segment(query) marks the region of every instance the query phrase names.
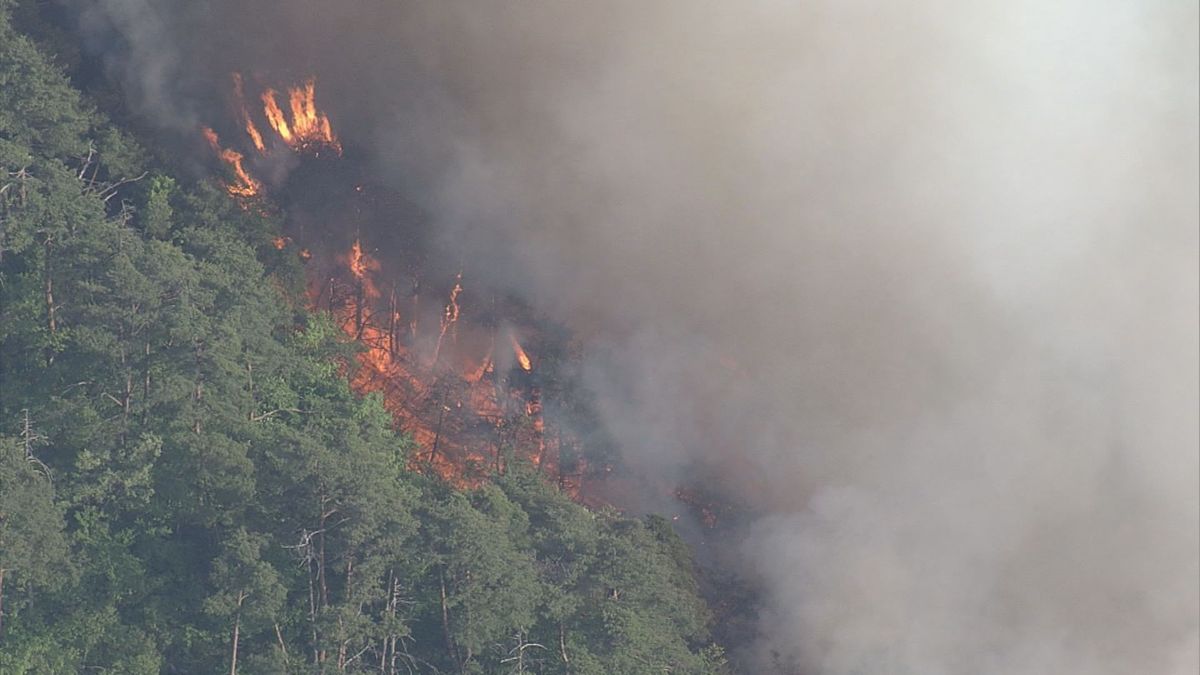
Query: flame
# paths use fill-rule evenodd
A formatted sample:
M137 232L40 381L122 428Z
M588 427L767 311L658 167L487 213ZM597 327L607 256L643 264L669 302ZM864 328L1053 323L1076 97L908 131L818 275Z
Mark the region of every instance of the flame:
M534 388L530 392L525 408L526 414L532 423L533 439L536 444L537 452L533 459L539 468L544 468L548 459L546 455L545 430L543 411L541 400L540 390Z
M245 198L253 197L260 194L262 190L262 184L252 177L243 167L244 155L232 149L223 149L220 145L218 134L210 128L204 127L202 131L211 148L217 154L233 173L236 180L234 182L225 184L225 189L233 196Z
M218 136L213 129L207 127L203 127L202 132L206 140L212 149L219 154L221 150Z
M342 151L340 143L333 133L328 117L315 107L315 79L310 78L302 86L288 88L291 122L278 104L276 90L266 89L261 96L267 121L289 147L297 151L311 151L319 155L320 148L330 148L340 155ZM259 195L263 190L262 184L245 170L243 154L231 148L222 148L216 133L211 128L203 127L203 133L213 150L229 168L236 179L225 184L226 191L236 197L247 198ZM267 153L264 138L255 125L245 102L244 81L240 73L235 72L231 74L240 123L257 151L262 154Z
M265 152L265 146L261 134L254 125L252 120L247 116L244 121L245 123L245 130L250 137L257 150L261 153Z
M560 460L561 448L573 441L564 440L563 431L547 422L539 390L527 383L515 383L493 367L498 342L516 340L510 329L501 331L463 322L464 340L446 340L457 335L458 325L466 319L462 304L462 273L456 275L438 324L423 336L406 322L415 321L417 303L413 302L413 315L401 317L401 308L408 306L394 286L389 293L379 293L378 264L361 240L355 240L344 254L337 256L342 265L327 281L310 288L312 304L328 308L343 332L362 346L350 383L357 393L379 392L398 427L411 436L417 447L410 459L413 469L435 473L457 487L474 487L485 481L491 472L503 471L504 448L510 448L539 467L567 493L579 497L582 484L582 461L573 461L565 468ZM465 353L482 348L482 355Z
M456 281L449 297L449 300L444 312L443 332L445 332L445 328L456 323L460 315L460 307L457 299L463 290L461 283L462 275L461 272L456 275Z
M351 325L353 329L351 333L357 339L362 340L369 327L371 316L371 301L379 297L379 292L370 273L379 270L379 263L363 250L360 239L356 239L347 255L346 261L355 281L351 300L354 310Z
M365 287L368 297L373 298L379 297L379 292L372 280L370 273L380 269L379 262L363 250L360 239L355 239L347 258L349 268L353 276Z
M519 343L515 335L511 331L509 336L516 357L521 368L527 372L532 370L532 363L530 358Z
M451 291L448 302L444 309L440 325L440 330L431 362L436 365L439 360L444 339L447 334L457 322L460 314L460 307L457 299L463 290L461 283L462 271L456 275L454 286Z
M301 137L314 137L331 144L335 142L328 118L318 112L315 105L315 80L309 79L302 88L291 88L289 94L293 120L293 127L296 134Z
M340 156L342 149L340 143L334 134L328 117L317 109L315 102L315 79L310 78L302 86L288 88L288 104L291 115L290 124L278 101L279 94L276 90L268 88L261 95L264 114L269 124L286 144L295 150L301 151L323 147L331 148Z
M243 126L247 134L250 138L256 149L260 154L265 152L265 145L261 134L254 124L251 118L245 101L243 80L240 73L234 72L232 75L234 86L235 97L238 104L239 116L243 122Z
M287 122L285 117L276 100L277 92L272 89L268 89L263 92L261 96L264 106L264 113L270 125L279 135L285 142L291 145L293 141L293 135Z

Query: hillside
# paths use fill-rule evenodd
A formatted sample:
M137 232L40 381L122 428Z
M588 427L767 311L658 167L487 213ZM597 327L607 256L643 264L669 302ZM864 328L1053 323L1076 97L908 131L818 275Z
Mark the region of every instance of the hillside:
M241 207L214 183L177 176L101 113L9 18L14 3L0 0L0 673L216 673L724 673L722 650L713 643L686 549L663 518L628 519L611 510L588 511L517 460L469 490L411 468L412 439L399 432L381 397L352 391L355 347L327 314L306 309L298 260L272 245L282 226L277 217Z

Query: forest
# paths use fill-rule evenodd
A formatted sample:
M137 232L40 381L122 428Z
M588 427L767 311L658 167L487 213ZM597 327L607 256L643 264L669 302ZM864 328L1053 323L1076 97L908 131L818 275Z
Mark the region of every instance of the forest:
M116 123L92 90L85 94L73 79L71 38L38 18L30 3L0 0L0 673L534 673L549 674L724 673L728 669L700 594L688 548L662 517L630 518L611 508L585 509L517 458L470 489L412 467L413 440L397 430L380 397L350 388L356 347L325 314L304 303L301 264L272 245L282 225L270 212L243 208L216 184L174 171L165 150Z

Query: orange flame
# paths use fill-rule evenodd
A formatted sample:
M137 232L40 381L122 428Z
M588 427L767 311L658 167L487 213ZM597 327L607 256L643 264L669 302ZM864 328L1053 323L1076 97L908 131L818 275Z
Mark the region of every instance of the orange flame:
M487 329L486 337L478 332L485 324L466 323L461 272L455 277L440 317L440 324L429 329L424 338L438 338L435 345L408 330L400 309L404 302L394 286L390 293L378 293L376 273L381 267L361 240L355 240L339 258L339 270L310 288L312 302L331 312L342 332L360 345L350 383L358 393L377 392L399 428L411 436L416 446L409 460L413 469L433 473L460 488L476 487L504 468L507 448L534 464L566 493L584 500L583 490L584 463L578 454L578 441L548 420L539 389L495 369L493 361L500 343L510 342L522 368L532 368L532 361L510 329ZM465 339L457 340L459 329Z
M288 102L291 115L290 124L277 99L279 93L272 89L265 90L261 96L264 107L264 114L272 128L288 146L298 151L324 147L332 148L340 156L342 149L340 143L334 134L328 117L317 109L315 102L315 79L310 78L302 86L288 88Z
M292 116L290 123L277 101L277 91L266 89L261 96L267 121L289 147L295 150L319 152L320 148L330 148L340 155L343 149L333 132L328 118L315 107L315 80L311 78L303 86L289 88L289 105ZM261 194L264 186L244 168L244 155L230 148L222 148L216 133L211 128L203 127L203 133L213 150L229 168L236 180L225 183L225 190L234 197L248 198ZM245 102L244 81L240 73L235 72L231 74L240 123L259 153L266 153L265 141L251 118Z
M221 148L218 135L210 128L204 127L202 131L208 143L213 150L232 171L236 180L225 185L227 192L234 196L248 198L260 194L263 186L247 172L243 166L244 155L234 150Z
M251 139L256 149L260 153L265 153L265 147L263 139L253 122L249 114L245 101L243 81L242 77L240 73L234 72L232 76L235 94L239 110L239 116L243 123L244 128L247 134Z
M202 132L207 142L214 151L219 154L221 150L219 143L219 138L215 131L208 127L203 127Z
M462 274L460 271L456 276L455 284L451 291L448 304L444 308L439 334L432 359L432 363L436 365L439 360L444 339L447 333L451 330L458 320L460 313L458 298L463 290L461 283Z
M379 262L363 250L360 240L356 238L346 259L351 272L357 281L362 285L364 297L371 299L378 298L380 294L370 274L380 269Z
M293 141L293 135L287 122L285 117L276 100L277 92L272 89L268 89L263 92L261 96L264 106L264 113L270 125L280 136L285 142L291 145Z
M354 303L355 307L357 330L361 332L364 323L369 313L369 305L371 301L380 297L380 292L373 279L372 273L380 269L379 262L363 250L360 239L356 239L346 257L345 261L354 277L356 286Z
M458 298L463 290L461 283L462 276L461 271L456 277L456 281L449 298L449 301L445 309L445 324L452 325L457 322L460 314L460 307L458 303Z
M521 368L527 372L532 370L532 363L530 358L519 343L515 335L510 332L510 339L516 357Z

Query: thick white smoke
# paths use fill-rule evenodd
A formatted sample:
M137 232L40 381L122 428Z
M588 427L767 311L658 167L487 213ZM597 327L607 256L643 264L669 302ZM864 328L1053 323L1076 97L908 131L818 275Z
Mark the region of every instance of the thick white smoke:
M764 515L737 545L742 572L768 587L756 644L734 646L758 673L1194 673L1200 665L1200 458L1198 368L1198 7L1170 0L961 3L759 2L458 3L242 3L218 13L255 67L314 69L324 80L343 137L381 150L376 161L431 210L447 242L620 358L592 368L605 415L635 466L667 476L700 466Z

